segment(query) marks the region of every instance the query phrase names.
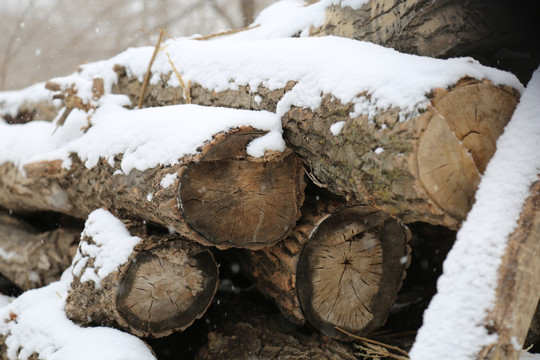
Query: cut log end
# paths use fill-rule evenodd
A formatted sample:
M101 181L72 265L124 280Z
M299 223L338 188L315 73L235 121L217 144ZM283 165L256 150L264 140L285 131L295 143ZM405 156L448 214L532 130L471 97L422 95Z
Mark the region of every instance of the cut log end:
M357 335L364 335L383 325L403 279L408 260L408 232L395 220L384 213L365 206L353 206L341 210L333 214L319 225L304 248L298 262L297 275L297 290L300 303L307 320L324 333L332 337L345 339L342 333L335 329L339 327Z
M249 142L265 133L260 131L238 132L228 137L205 154L201 160L191 166L183 173L179 195L179 206L187 223L200 235L218 247L232 247L259 248L274 244L290 232L300 215L299 208L303 199L303 187L300 164L294 153L288 150L283 153L266 155L262 159L252 158L247 155L245 149Z
M217 287L218 279L218 271L212 255L209 251L183 241L170 241L161 246L138 254L133 260L120 285L116 305L118 311L134 333L140 336L146 336L159 337L167 335L177 330L184 330L196 319L202 315L210 304Z
M444 210L459 219L464 219L472 205L477 186L484 171L495 150L497 139L510 119L517 104L517 98L507 91L490 83L464 79L450 91L442 90L435 92L435 97L432 101L433 110L426 114L430 119L419 141L417 156L419 178L430 198ZM493 103L498 104L494 108Z

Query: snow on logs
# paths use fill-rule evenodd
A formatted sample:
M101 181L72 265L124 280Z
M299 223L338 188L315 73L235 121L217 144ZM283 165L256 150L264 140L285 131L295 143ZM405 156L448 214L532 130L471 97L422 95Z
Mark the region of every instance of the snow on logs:
M428 96L428 104L417 104L407 121L403 119L402 109L398 108L377 111L371 116L367 114L354 116L355 103L343 103L331 95L324 96L320 106L313 109L294 105L282 117L285 138L306 163L311 176L320 186L328 188L331 192L375 206L407 223L421 221L457 229L470 209L480 178L495 150L497 140L511 116L519 100L519 92L510 87L494 85L491 81L464 77L453 85L433 89ZM212 92L195 85L197 90L192 92L192 101L215 106L227 106L233 97L236 105L259 108L249 92L242 88L236 91ZM270 98L261 102L270 110L275 110L276 102L293 88L294 84L281 91L263 91ZM121 78L118 91L136 95L134 83ZM341 131L331 131L332 126L340 122L344 125ZM159 90L153 89L154 96L160 99ZM360 95L368 103L370 95ZM161 102L171 94L164 92Z
M409 263L410 249L408 245L410 231L396 220L385 213L364 205L347 205L331 203L321 203L307 209L291 236L274 246L250 253L244 260L250 272L256 279L258 289L276 302L285 316L298 323L308 322L327 335L339 339L348 339L337 327L357 335L366 335L384 324L397 295Z
M342 195L356 202L372 205L406 222L422 221L457 229L470 208L481 175L495 148L495 144L517 103L522 86L515 76L480 64L468 58L441 60L404 54L369 43L333 37L246 41L224 37L211 42L184 40L171 41L167 46L168 54L179 72L188 75L192 84L190 101L198 105L273 111L281 118L284 137L304 160L312 178L335 194ZM134 59L145 58L152 49L141 48L129 50L108 61L85 65L78 74L55 80L62 83L61 88L72 83L86 83L83 93L90 94L93 81L97 73L107 77L103 82L110 84L100 101L110 101L112 93L128 95L132 106L138 101L141 91L142 65ZM167 55L159 52L152 67L153 80L148 86L143 104L147 107L170 105L183 101ZM241 33L247 39L256 35L255 29ZM355 59L336 64L336 53L343 59ZM335 123L342 125L341 131L336 131ZM68 126L74 116L71 112L67 121Z
M210 304L217 289L218 279L218 269L212 253L204 247L175 235L144 235L138 227L128 226L128 231L122 222L105 210L97 210L90 215L86 224L78 250L73 263L73 278L66 302L66 313L70 319L81 325L106 325L119 328L141 337L161 337L186 328L203 315Z
M190 65L184 69L192 73L191 102L207 106L229 106L250 109L275 111L281 117L284 138L302 158L313 180L332 192L357 202L373 205L407 223L421 221L457 229L471 207L479 180L495 149L496 141L514 111L522 86L513 75L482 66L471 59L455 59L441 60L402 54L370 44L335 38L308 38L277 41L241 42L224 42L246 65L231 66L221 55L222 44L215 42L199 45L180 41L169 46L175 46L183 54L196 54L203 49L208 59L200 59L205 69L224 68L223 74L212 73L213 82L208 82L206 73L199 74L199 65ZM149 86L145 106L165 105L179 101L177 92L164 75L161 81ZM128 63L114 67L119 79L112 91L128 95L133 103L140 93L140 81L132 75L133 68ZM335 56L321 57L320 48L326 48L328 54L340 53L346 59L356 59L350 64L335 64ZM294 47L299 56L281 55L288 46ZM228 81L237 77L248 81L227 86ZM177 60L191 63L191 56L184 55ZM287 69L276 69L277 64L287 63ZM341 124L340 132L333 124ZM236 73L238 67L246 71Z
M41 232L33 226L25 221L10 215L0 212L0 273L7 278L22 290L27 290L44 286L59 279L61 274L70 264L75 253L80 236L80 231L72 228L61 228L44 232Z
M299 209L303 201L303 169L295 153L285 147L280 134L247 126L240 126L216 133L210 132L199 147L175 160L173 150L169 150L165 137L149 135L149 141L134 148L131 143L146 135L141 133L153 128L146 116L152 116L154 109L144 109L152 111L142 115L142 127L129 136L129 128L137 128L137 110L127 112L126 122L120 125L118 134L99 133L99 123L95 125L77 141L84 143L81 151L48 156L59 160L28 161L21 170L10 161L0 165L0 187L9 190L0 192L0 205L15 211L53 210L84 219L95 208L105 208L165 226L181 235L206 245L213 245L221 248L232 247L259 248L274 244L290 232L300 215ZM228 109L204 108L193 106L178 106L173 109L160 108L154 111L190 111L208 117L205 111L217 116L223 113L259 119L263 116L274 119L274 115L266 113L258 117L256 112ZM155 124L174 141L184 142L193 147L193 137L200 136L200 128L184 134L185 140L175 138L179 121L196 121L196 119L172 119L170 124ZM282 151L262 151L254 157L245 149L268 134L278 138L283 145ZM103 153L115 149L125 138L127 145L124 153L102 155L100 147L111 137L111 145L103 145ZM157 154L156 160L149 167L147 154ZM99 156L89 155L82 161L84 151L99 152ZM163 155L170 157L169 166L159 165L167 162ZM89 165L90 156L95 157L95 163ZM6 134L14 128L5 126ZM21 126L34 126L35 122Z

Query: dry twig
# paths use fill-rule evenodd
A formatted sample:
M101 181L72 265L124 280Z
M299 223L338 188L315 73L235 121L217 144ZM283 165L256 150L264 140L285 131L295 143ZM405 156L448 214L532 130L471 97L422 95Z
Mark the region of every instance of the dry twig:
M378 359L386 357L392 358L398 360L409 360L409 354L405 351L398 347L386 344L373 340L355 335L346 331L337 326L336 325L335 329L345 334L354 339L361 341L364 344L355 344L356 348L364 352L362 355L371 357L371 359ZM400 353L405 356L397 355L390 352L389 349Z
M186 86L181 75L175 66L170 57L169 53L166 53L168 58L168 60L176 76L183 91L183 95L185 100L187 104L191 104L191 92L190 94L191 86L191 81L189 81L187 87Z
M163 29L160 29L159 38L157 43L155 47L155 49L148 66L142 86L138 104L138 108L142 108L142 106L146 89L150 78L151 70L152 65L159 50L161 44L164 31Z

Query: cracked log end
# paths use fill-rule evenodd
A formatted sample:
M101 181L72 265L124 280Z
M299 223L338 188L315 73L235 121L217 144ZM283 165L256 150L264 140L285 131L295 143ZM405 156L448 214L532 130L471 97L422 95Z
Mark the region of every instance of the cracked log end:
M142 252L133 259L120 284L116 304L116 308L125 321L131 332L139 336L161 337L178 330L184 330L196 319L202 316L210 304L217 288L218 280L218 270L212 254L207 250L188 242L175 240L168 242L156 248Z
M365 206L353 206L341 210L331 215L317 227L300 255L297 270L297 292L302 309L309 322L328 336L345 340L347 339L341 332L335 329L336 326L359 336L367 334L384 324L404 277L409 258L407 242L410 236L409 231L388 215Z
M426 115L429 119L418 143L417 159L419 178L430 198L445 211L459 219L464 219L471 207L480 178L495 151L497 138L501 135L512 115L518 100L512 93L487 81L482 82L464 79L450 91L440 89L435 92L435 97L432 101L433 108Z
M207 150L203 149L203 155L200 161L191 164L182 175L179 193L179 207L185 220L189 226L212 244L222 248L231 247L239 247L255 249L271 245L283 238L291 231L300 215L300 207L303 201L303 181L300 162L294 153L288 149L282 153L268 153L260 159L248 156L245 149L252 140L265 134L265 132L251 129L241 129L236 133L228 136Z

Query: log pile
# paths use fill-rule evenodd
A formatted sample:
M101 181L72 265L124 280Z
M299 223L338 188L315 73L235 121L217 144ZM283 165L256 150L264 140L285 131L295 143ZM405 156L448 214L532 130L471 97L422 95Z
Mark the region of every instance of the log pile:
M291 107L281 118L288 149L268 152L258 159L247 154L247 145L267 132L245 125L217 133L196 153L179 158L177 164L124 173L120 171L121 153L112 162L101 159L95 167L88 167L73 153L70 168L63 167L62 159L28 163L22 168L11 162L0 163L0 207L16 214L0 213L0 273L24 291L58 280L62 272L70 266L71 281L65 309L66 315L80 326L111 326L143 338L158 338L186 330L211 307L220 277L214 254L233 248L243 270L263 295L272 300L287 319L304 330L311 327L332 339L284 334L283 329L270 331L264 320L241 321L223 325L208 334L208 342L198 355L199 359L247 358L255 353L261 358L287 357L354 358L351 349L333 340L352 340L342 330L356 336L369 336L385 324L402 287L411 258L411 232L406 224L420 222L457 230L473 204L478 183L519 100L518 90L483 79L464 77L456 83L430 90L428 105L418 105L406 121L400 121L400 108L378 109L376 115L351 117L355 103L343 103L331 94L325 94L318 108ZM486 2L424 1L396 2L372 0L358 10L331 6L323 27L311 29L311 35L337 35L377 42L403 51L439 57L465 54L494 45L486 40L498 13L486 13ZM105 209L123 222L130 235L140 239L126 260L101 279L99 275L100 243L87 231L77 227L42 231L21 219L45 211L85 219L97 209ZM280 89L260 87L254 93L249 86L218 92L193 82L190 101L194 104L276 112L276 104L296 85L292 80ZM537 250L530 234L538 232L538 187L536 183L505 261L513 265L533 262L530 253ZM523 340L538 299L526 299L521 288L510 301L515 307L498 309L489 316L495 327L506 317L516 318L517 326L506 330L505 347L496 351L510 354L515 336ZM177 91L163 81L149 85L143 103L146 108L178 103ZM134 105L140 97L142 82L119 64L114 70L119 78L112 91L129 97ZM39 115L52 121L58 110L51 104L26 104L9 123L25 123L47 108L52 115ZM327 130L339 120L346 124L338 137ZM69 103L83 104L75 91L70 93ZM501 277L514 281L514 265ZM458 18L458 29L449 29L448 20ZM483 14L474 27L467 18ZM170 187L159 184L167 175L172 179ZM493 39L500 43L508 40L504 32ZM310 195L305 194L306 182L313 185ZM71 111L64 95L66 118ZM54 83L47 84L51 91L60 90ZM0 359L7 350L0 343ZM369 102L369 93L357 96ZM88 105L73 106L90 112ZM425 31L434 33L426 42Z

